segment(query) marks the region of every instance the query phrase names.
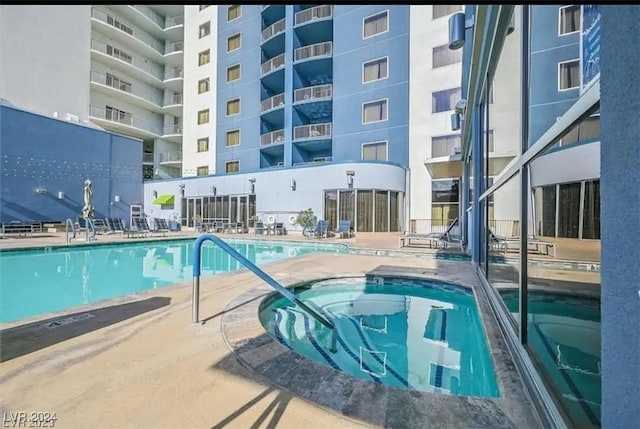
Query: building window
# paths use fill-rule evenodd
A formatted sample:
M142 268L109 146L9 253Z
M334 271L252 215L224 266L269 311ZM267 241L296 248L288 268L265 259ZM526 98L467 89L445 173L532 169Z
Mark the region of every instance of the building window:
M209 109L205 109L198 112L198 125L208 123L209 121Z
M230 52L239 49L241 46L241 34L239 33L234 35L227 38L227 52Z
M225 172L227 173L231 173L238 172L239 170L239 161L229 161L225 163Z
M388 31L388 10L383 12L375 15L364 19L363 22L363 39L369 38L374 36Z
M229 5L227 9L227 22L229 22L239 18L241 15L241 5Z
M357 193L353 190L335 190L324 190L324 219L328 221L330 230L338 228L338 221L349 221L351 230L355 232L396 232L401 230L401 213L402 193L384 190L359 189Z
M597 141L600 137L600 115L598 114L587 118L569 130L569 132L562 137L559 143L560 146L567 146L578 142L591 141Z
M240 144L240 130L234 130L226 132L226 140L225 145L228 147L236 146Z
M201 138L197 140L197 152L207 152L209 149L209 139L210 138L206 137L205 138Z
M388 58L387 57L378 59L363 63L363 83L366 83L387 78L388 76Z
M432 94L432 113L436 113L449 111L454 110L456 104L461 98L461 87L434 92Z
M559 8L559 32L558 32L560 36L570 34L576 32L580 30L581 12L581 5L570 5L563 7Z
M200 166L198 167L197 168L197 176L207 176L209 173L209 167L207 166Z
M122 50L111 45L106 45L107 54L116 58L122 60L131 64L133 62L132 60L132 56L129 54L123 51Z
M435 19L449 15L462 10L462 5L433 5L432 14L432 19Z
M460 63L462 60L462 50L451 50L447 44L435 47L432 50L432 68L437 68L453 64Z
M226 116L230 116L239 114L240 112L240 100L241 99L237 98L236 99L230 100L226 102Z
M238 65L234 65L227 68L227 73L226 80L227 82L231 82L237 80L239 80L241 75L241 69L240 64L236 64Z
M388 118L388 101L386 100L382 100L366 103L363 106L363 118L362 120L363 124L382 121L386 121Z
M580 60L572 60L565 62L559 63L558 68L558 90L560 91L574 89L579 87L580 83Z
M111 74L106 73L106 85L123 91L131 93L132 91L132 83L123 80Z
M205 9L211 5L199 5L199 11L201 11Z
M362 145L362 160L374 160L387 161L387 142L386 142L367 143Z
M207 22L199 26L199 38L202 38L210 34L210 21L207 21Z
M199 53L199 59L198 63L199 65L200 66L204 65L210 62L210 50L208 49Z
M105 119L117 122L131 125L133 121L132 122L133 117L132 113L127 112L110 106L105 106Z
M199 81L198 82L198 94L201 94L209 91L209 78L206 78Z
M455 219L459 217L459 186L460 180L457 178L441 179L432 181L432 212L431 216L432 222L432 227L437 226L447 226Z
M432 137L432 157L452 156L461 153L461 137L459 133L451 135Z

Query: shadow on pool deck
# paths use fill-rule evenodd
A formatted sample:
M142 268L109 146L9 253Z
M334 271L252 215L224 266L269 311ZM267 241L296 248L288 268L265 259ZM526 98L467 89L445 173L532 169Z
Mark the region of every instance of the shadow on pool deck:
M54 317L6 329L0 331L0 362L5 362L70 339L79 336L89 333L151 311L167 306L171 303L171 299L166 297L152 297L143 300L88 310L67 315ZM83 321L83 323L58 323L62 320L66 321L75 319Z

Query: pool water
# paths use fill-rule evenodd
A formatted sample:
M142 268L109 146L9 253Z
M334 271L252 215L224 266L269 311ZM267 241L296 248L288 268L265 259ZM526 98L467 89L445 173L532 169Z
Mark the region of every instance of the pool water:
M10 322L50 312L62 310L107 299L163 287L191 280L194 240L173 240L68 248L44 249L0 252L0 322ZM246 242L228 240L232 246L255 264L261 265L300 255L319 252L348 253L347 247L340 246L304 244L296 245L254 241ZM205 241L202 250L202 277L237 270L243 267L214 244Z
M473 294L470 290L442 282L386 278L380 279L351 278L327 280L293 290L301 300L318 308L335 323L339 334L337 352L330 353L331 331L300 309L277 295L267 298L261 305L260 322L275 339L294 351L318 362L363 380L413 390L467 396L498 397L499 393L494 370Z

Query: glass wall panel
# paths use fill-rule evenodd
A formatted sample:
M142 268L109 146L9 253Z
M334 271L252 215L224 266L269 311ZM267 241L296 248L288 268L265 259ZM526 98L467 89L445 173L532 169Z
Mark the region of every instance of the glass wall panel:
M238 221L243 223L242 224L243 228L249 227L248 226L248 211L247 196L240 196L239 199L239 204Z
M187 199L182 197L181 202L181 225L183 226L187 226Z
M351 190L340 190L339 193L339 220L347 220L351 221L351 228L355 227L354 221L355 219L355 191Z
M357 232L373 232L373 190L358 190L357 195Z
M388 191L375 191L375 232L389 232L389 204Z
M389 232L396 232L400 231L400 226L399 222L400 218L399 213L399 203L398 192L391 191L389 192L390 220L390 227Z
M236 196L232 196L231 198L230 196L230 204L229 221L232 222L237 222L238 220L238 200Z
M336 190L332 190L324 192L324 220L329 221L329 229L333 230L337 229L337 219L338 215L337 211L338 207L338 203L337 196L338 194Z
M583 220L582 239L600 239L600 180L585 181L585 189L583 201Z
M222 213L219 214L222 216L220 216L223 221L227 222L231 221L231 220L229 216L229 196L223 196L222 199Z
M581 183L559 184L559 191L557 212L558 224L558 237L569 238L579 238L579 232L580 209L581 191Z
M249 223L249 227L254 227L254 223L253 218L256 214L256 195L249 195L249 201L248 205L249 205L248 209Z
M432 212L431 216L432 222L432 227L438 227L447 226L455 219L459 217L459 210L460 180L457 178L441 179L432 181Z

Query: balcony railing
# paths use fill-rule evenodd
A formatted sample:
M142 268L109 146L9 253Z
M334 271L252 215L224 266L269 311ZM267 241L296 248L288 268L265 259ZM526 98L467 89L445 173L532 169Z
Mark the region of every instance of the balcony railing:
M132 65L134 67L161 80L163 79L162 67L154 62L147 60L141 60L137 57L133 57L127 53L119 49L96 40L91 40L91 49Z
M326 84L324 85L320 85L309 87L299 89L294 92L294 102L301 102L317 100L324 100L332 98L332 84Z
M167 43L165 47L165 52L164 50L165 55L175 52L178 52L183 51L184 46L183 42L175 42L173 43Z
M285 31L286 27L286 22L285 17L266 28L262 32L262 37L261 39L262 43L274 36L281 33Z
M285 101L285 97L283 92L280 94L276 95L262 101L261 102L261 113L283 105L284 105Z
M183 95L181 94L172 94L174 95L169 95L165 96L164 101L164 106L182 105L183 103Z
M153 164L154 160L154 154L152 153L143 153L143 163L152 164Z
M311 58L315 57L326 56L332 56L332 42L322 42L315 44L311 45L302 47L295 50L295 61L300 61Z
M299 25L313 20L331 17L333 13L333 5L322 5L314 7L295 13L295 25Z
M143 87L142 85L125 81L116 76L95 71L91 71L90 77L92 82L111 87L119 91L133 95L146 100L158 106L161 106L162 97L161 92L150 88Z
M318 163L329 162L333 161L331 156L326 156L328 157L322 157L312 160L314 161L309 161L297 162L293 163L294 166L307 165L317 164Z
M461 143L459 138L454 139L450 139L434 140L432 144L432 152L431 157L434 158L436 157L451 156L461 153Z
M284 66L285 60L285 55L281 54L261 64L261 75L264 75L280 67Z
M320 124L314 124L299 126L294 128L294 140L315 139L326 138L330 138L332 134L332 123L324 123Z
M284 129L278 130L267 133L261 135L261 146L265 146L270 145L275 143L279 143L284 141L284 130L282 130Z
M169 69L165 70L164 79L165 80L179 78L183 78L183 68L181 67L176 67Z
M176 26L183 25L184 23L184 16L182 15L177 15L179 16L169 17L166 18L165 29L168 28Z
M176 162L182 162L182 152L180 151L168 151L170 152L159 153L159 163Z
M160 127L158 127L145 120L134 117L131 113L113 110L108 110L94 106L90 106L90 116L96 118L105 120L125 125L146 131L160 136L161 131Z
M182 126L180 125L172 125L168 126L163 127L163 135L181 135L182 133Z
M164 19L159 15L148 7L144 5L129 5L144 15L156 24L159 28L164 28Z
M105 23L137 39L158 52L163 54L163 49L164 47L162 43L149 34L137 28L123 20L107 13L107 12L93 7L91 11L91 17L97 20Z

